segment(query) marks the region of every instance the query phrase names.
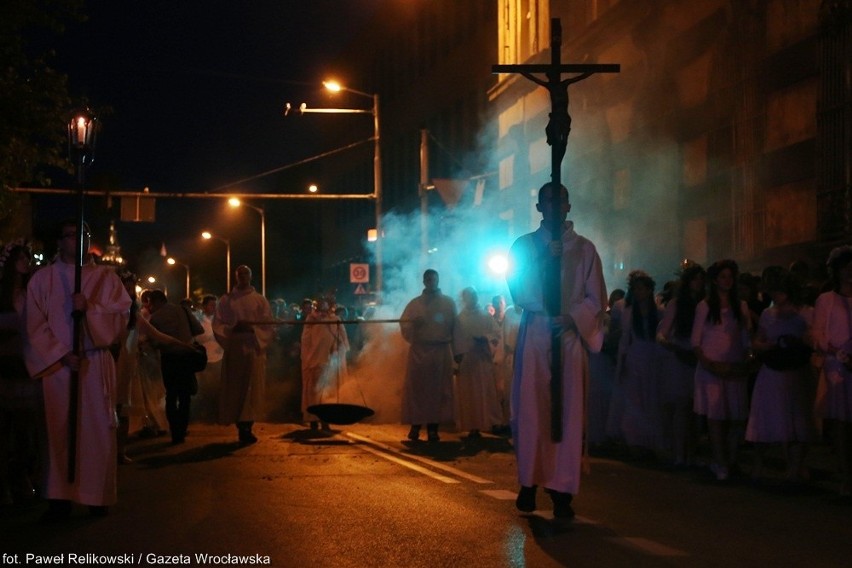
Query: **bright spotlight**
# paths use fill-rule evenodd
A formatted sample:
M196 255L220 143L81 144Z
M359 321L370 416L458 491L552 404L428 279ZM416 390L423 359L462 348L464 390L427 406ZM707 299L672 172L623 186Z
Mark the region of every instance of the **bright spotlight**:
M240 198L232 197L228 200L229 205L232 207L238 207L241 205L241 201L238 199Z
M309 184L308 191L311 193L316 193L318 190L318 186L315 184L311 184L310 186Z
M507 272L508 268L508 260L505 254L494 254L489 258L487 263L490 270L496 275L503 275Z

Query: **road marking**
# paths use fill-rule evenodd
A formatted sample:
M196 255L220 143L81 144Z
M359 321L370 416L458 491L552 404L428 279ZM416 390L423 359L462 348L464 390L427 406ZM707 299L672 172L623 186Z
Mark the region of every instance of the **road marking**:
M639 537L613 537L606 539L621 545L640 550L651 555L671 557L680 556L690 556L687 552L664 545L655 541Z
M357 434L349 432L343 433L349 437L382 449L382 450L404 456L404 458L419 461L426 464L431 468L438 469L475 483L484 484L493 484L493 481L476 476L450 466L419 456L405 453L398 449Z
M366 446L362 446L362 449L382 458L423 474L445 483L460 483L460 481L438 474L427 469L402 459L397 458L385 452Z
M517 496L516 493L506 490L480 490L480 492L486 495L499 500L515 500Z

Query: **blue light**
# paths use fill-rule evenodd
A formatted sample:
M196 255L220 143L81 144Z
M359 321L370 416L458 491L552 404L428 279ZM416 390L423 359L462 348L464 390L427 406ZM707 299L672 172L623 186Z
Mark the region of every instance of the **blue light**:
M489 268L494 275L501 276L505 275L508 269L508 257L504 254L494 254L489 257L487 264Z

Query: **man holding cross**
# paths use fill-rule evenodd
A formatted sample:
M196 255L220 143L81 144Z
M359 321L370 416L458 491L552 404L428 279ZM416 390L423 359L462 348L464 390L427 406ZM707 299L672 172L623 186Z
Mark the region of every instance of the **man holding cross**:
M536 509L536 489L539 484L549 493L554 505L554 517L568 519L575 516L570 503L579 488L583 440L584 386L588 379L588 351L599 352L603 341L603 316L607 299L600 258L593 243L575 232L572 221L564 221L571 208L567 188L559 185L559 208L555 208L554 185L551 181L539 190L537 209L544 216L539 229L516 240L510 251L510 270L507 280L515 305L524 308L515 351L516 358L511 399L511 423L517 458L518 476L521 487L516 503L519 510L530 513ZM557 259L561 261L560 282L561 308L558 314L549 313L544 292L546 266ZM561 389L554 391L551 384L551 347L554 330L558 334L561 347ZM561 408L561 436L553 440L551 418L554 412L552 402ZM557 223L561 228L561 235L553 235L550 228ZM561 401L551 401L552 392L561 392Z

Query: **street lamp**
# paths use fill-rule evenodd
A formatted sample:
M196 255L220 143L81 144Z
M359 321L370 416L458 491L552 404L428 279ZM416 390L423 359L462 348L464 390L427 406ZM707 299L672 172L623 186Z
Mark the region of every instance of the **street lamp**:
M234 207L245 206L259 213L261 221L261 251L262 295L266 298L266 240L265 217L265 212L263 208L246 203L235 197L233 197L228 200L229 206Z
M226 249L226 292L230 292L231 286L230 287L231 269L231 253L230 240L220 237L214 235L208 231L204 231L201 235L204 240L216 239L226 244Z
M186 264L176 261L173 257L169 257L166 261L169 265L179 264L185 268L186 274L186 293L185 298L190 298L190 267Z
M373 103L372 109L323 108L313 109L309 108L303 102L299 107L300 113L316 113L369 114L373 115L374 131L374 158L373 162L374 186L373 198L375 202L375 228L377 237L375 249L376 265L376 291L381 293L383 278L382 235L381 217L382 213L382 193L381 170L380 135L379 94L372 94L342 86L337 81L323 81L324 87L330 91L335 92L345 91L371 99ZM291 109L289 102L286 106L285 115Z

